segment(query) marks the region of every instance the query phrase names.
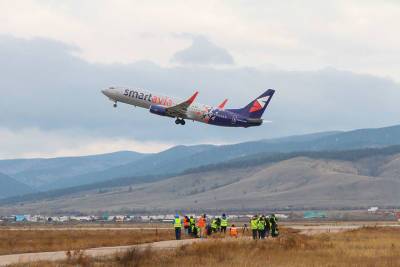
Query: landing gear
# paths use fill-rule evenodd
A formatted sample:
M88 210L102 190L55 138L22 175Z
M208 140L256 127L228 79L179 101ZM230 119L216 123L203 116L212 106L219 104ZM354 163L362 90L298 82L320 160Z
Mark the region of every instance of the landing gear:
M176 125L177 124L185 125L185 120L178 118L175 120Z
M113 107L116 108L117 106L117 102L114 102Z

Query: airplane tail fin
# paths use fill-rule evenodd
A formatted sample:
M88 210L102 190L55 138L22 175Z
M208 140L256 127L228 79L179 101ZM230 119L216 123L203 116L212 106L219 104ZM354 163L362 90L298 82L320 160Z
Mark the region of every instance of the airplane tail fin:
M246 117L251 118L261 118L268 105L272 98L275 92L276 91L272 89L268 89L268 90L251 102L246 106L244 108L232 110L231 111L238 113Z

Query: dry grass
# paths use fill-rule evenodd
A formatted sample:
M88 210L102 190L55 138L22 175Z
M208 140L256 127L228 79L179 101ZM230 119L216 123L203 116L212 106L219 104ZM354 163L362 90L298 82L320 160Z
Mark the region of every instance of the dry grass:
M91 266L95 267L144 266L217 266L221 267L236 266L346 266L400 266L400 229L390 228L365 228L357 230L335 234L324 234L313 236L306 236L293 232L284 231L278 239L264 241L240 240L225 240L217 239L207 242L198 243L170 251L133 250L107 258L89 258L81 254L71 256L69 260L61 263L39 263L30 265L31 267L64 266Z
M175 238L173 230L158 229L150 230L144 230L58 230L28 230L18 231L0 230L0 255L34 252L69 250L79 250L89 248L107 246L132 245L158 241L169 240Z

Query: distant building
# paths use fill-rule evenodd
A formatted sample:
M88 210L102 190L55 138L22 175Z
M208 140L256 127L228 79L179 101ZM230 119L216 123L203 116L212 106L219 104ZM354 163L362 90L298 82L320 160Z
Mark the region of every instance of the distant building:
M323 218L327 218L327 216L326 212L318 211L307 211L305 212L304 213L304 219L308 219Z
M368 210L368 212L373 212L371 213L377 212L379 208L377 207L370 207Z
M28 221L26 215L15 215L15 221L18 222L24 222Z
M289 218L289 216L285 214L275 214L275 217L279 219L285 219Z

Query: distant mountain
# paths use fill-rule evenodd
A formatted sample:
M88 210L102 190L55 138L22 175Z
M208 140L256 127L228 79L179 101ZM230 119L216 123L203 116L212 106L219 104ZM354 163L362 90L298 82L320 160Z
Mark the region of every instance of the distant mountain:
M153 154L139 159L122 166L117 166L106 170L79 175L75 177L68 177L60 179L52 183L44 185L41 189L46 190L76 186L104 181L117 178L153 175L159 175L163 176L182 173L182 171L210 164L215 164L250 155L255 155L261 153L266 153L270 154L286 152L301 151L312 151L353 149L369 147L380 147L400 144L400 126L394 126L377 129L368 129L345 132L334 131L287 137L283 138L248 142L230 145L217 146L209 145L187 146L178 146L159 153Z
M230 168L228 163L222 164L220 168L205 166L202 171L194 171L150 183L111 185L107 188L101 187L94 187L81 191L77 189L69 194L55 194L42 198L39 193L36 198L26 199L24 205L12 205L9 201L0 206L0 213L13 211L38 212L56 211L61 212L83 212L92 213L100 210L142 212L151 212L185 210L214 212L222 210L233 211L257 209L261 210L284 209L324 209L365 208L370 206L391 207L400 207L400 145L394 147L340 151L297 152L267 156L262 160L249 164L254 156L245 157L240 160L244 163Z
M0 173L0 199L3 198L12 197L14 196L23 195L35 192L33 189L26 185L19 182L8 176L4 174Z
M364 129L345 132L329 132L314 134L295 136L283 138L243 143L229 146L225 146L219 151L223 153L225 149L231 153L246 155L261 153L291 152L296 151L315 151L338 150L369 148L391 146L400 144L400 125L390 127L371 129Z
M159 153L146 156L121 166L116 166L103 171L89 173L72 177L68 177L60 179L55 182L42 187L42 188L47 190L81 185L99 182L112 179L112 178L129 177L152 175L163 175L179 173L189 168L199 166L199 164L194 155L213 148L215 146L209 145L200 145L196 146L177 146Z
M394 145L400 145L400 125L387 127L379 128L363 129L339 133L334 135L331 135L314 140L313 140L309 150L340 150L351 149L379 147L389 146Z
M44 191L48 190L65 188L96 183L121 178L137 178L137 182L142 182L144 176L157 176L159 180L167 176L176 175L186 170L208 165L217 165L231 160L254 155L256 158L258 154L271 155L278 153L288 153L296 151L336 151L354 149L382 147L400 144L400 125L374 129L366 129L344 132L326 132L273 139L218 146L212 145L178 146L159 153L145 155L133 152L119 152L112 154L85 157L49 159L45 160L18 160L10 162L0 160L0 171L22 182Z
M116 166L125 164L146 156L148 155L144 154L127 151L122 151L120 152L90 156L72 157L64 157L48 159L26 159L4 160L0 160L0 171L18 181L35 188L39 188L49 183L52 183L60 179L83 174L104 170Z

